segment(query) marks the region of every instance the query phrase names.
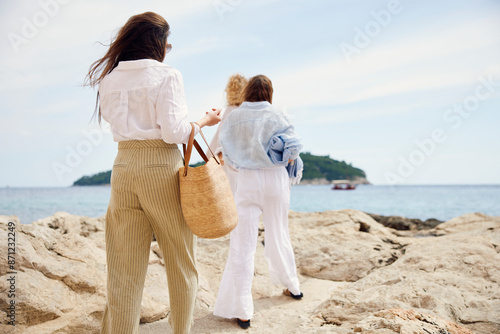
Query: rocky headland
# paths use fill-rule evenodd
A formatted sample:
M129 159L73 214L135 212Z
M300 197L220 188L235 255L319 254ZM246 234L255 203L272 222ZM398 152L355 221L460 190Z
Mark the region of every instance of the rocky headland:
M287 333L460 334L464 333L489 334L500 333L500 218L477 213L467 214L442 223L431 222L423 224L409 221L402 225L354 210L342 210L314 213L290 212L290 227L304 298L296 301L281 294L281 288L270 284L263 253L265 230L260 230L253 289L256 310L249 333ZM0 332L33 334L64 333L98 333L105 302L106 268L105 261L104 218L93 218L57 213L53 216L28 224L20 224L16 216L0 216L0 310L6 312L11 299L7 297L10 284L7 280L8 267L7 250L8 222L15 222L16 264L16 327L8 325L6 314L2 313ZM199 290L192 333L242 333L234 321L219 318L211 315L228 250L228 237L215 240L198 239ZM141 314L141 333L171 333L168 323L169 301L162 254L153 240Z

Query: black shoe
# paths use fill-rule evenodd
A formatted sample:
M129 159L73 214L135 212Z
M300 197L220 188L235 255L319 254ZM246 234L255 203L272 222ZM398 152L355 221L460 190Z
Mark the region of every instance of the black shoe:
M295 295L291 293L288 289L285 289L283 292L283 294L291 297L294 299L299 300L302 298L303 298L303 294L302 291L299 295Z
M237 322L239 326L243 329L248 329L250 326L250 320L244 321L240 320L242 319L237 318Z

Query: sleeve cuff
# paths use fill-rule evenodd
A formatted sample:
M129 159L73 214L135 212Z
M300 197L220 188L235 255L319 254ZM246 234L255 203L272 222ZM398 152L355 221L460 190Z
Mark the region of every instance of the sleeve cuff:
M196 122L193 122L195 129L195 135L199 133L201 128L200 127Z

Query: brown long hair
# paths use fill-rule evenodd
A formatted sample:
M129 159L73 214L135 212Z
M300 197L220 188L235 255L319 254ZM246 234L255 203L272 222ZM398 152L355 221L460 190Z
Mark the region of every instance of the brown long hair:
M94 87L98 85L107 74L117 67L120 61L144 59L153 59L162 62L166 56L167 38L170 33L170 27L166 20L161 16L153 12L146 12L144 13L132 16L120 30L104 56L93 63L90 68L85 80L85 84ZM96 104L96 109L94 113L94 118L97 113L99 102L99 93L97 93ZM100 124L101 117L100 107L99 108L98 119Z
M245 88L242 94L243 101L250 102L257 102L266 101L272 103L273 92L273 88L271 80L267 76L263 75L258 75L251 78Z

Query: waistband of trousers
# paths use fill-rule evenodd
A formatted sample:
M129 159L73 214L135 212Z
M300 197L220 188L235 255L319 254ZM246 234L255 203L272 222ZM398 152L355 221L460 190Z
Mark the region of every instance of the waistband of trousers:
M134 140L122 141L118 143L118 149L120 150L124 149L141 148L159 148L174 149L178 149L177 144L173 144L167 143L161 139L153 139L151 140Z

